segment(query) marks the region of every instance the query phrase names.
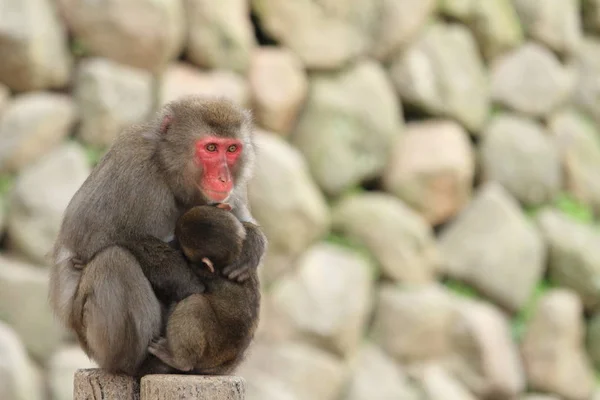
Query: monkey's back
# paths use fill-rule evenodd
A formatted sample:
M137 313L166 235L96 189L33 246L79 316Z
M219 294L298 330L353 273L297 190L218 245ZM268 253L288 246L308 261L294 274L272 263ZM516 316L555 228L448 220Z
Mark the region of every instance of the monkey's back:
M258 277L254 272L249 279L242 283L235 282L222 277L214 277L202 280L206 287L206 293L191 296L179 303L170 316L167 331L171 350L176 357L193 358L194 373L203 374L223 374L230 373L243 359L244 354L253 339L258 323L260 304L260 294Z

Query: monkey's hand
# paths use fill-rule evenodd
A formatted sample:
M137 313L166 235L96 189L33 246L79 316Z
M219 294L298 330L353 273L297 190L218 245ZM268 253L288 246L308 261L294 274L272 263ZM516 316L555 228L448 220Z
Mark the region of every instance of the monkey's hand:
M258 226L248 222L244 222L243 224L246 230L246 237L243 244L241 254L238 260L224 269L223 273L228 279L243 282L250 278L251 275L258 266L264 253L265 253L267 244L267 239Z

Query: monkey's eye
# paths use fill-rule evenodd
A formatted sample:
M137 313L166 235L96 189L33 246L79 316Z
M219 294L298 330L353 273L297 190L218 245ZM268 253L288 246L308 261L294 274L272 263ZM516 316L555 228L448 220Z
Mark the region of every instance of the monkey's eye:
M217 148L216 144L211 143L211 144L206 145L205 149L210 152L214 152L218 149Z
M228 147L228 152L235 152L237 150L238 146L234 144Z

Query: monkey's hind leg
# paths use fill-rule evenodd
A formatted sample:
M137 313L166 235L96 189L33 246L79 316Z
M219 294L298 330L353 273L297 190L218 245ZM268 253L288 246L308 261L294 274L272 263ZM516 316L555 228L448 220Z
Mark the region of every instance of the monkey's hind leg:
M166 364L176 369L181 371L188 372L193 369L193 364L188 360L175 358L170 351L166 338L161 338L152 341L149 346L148 351Z
M161 312L160 305L148 281L145 277L137 261L128 251L113 245L99 253L91 260L83 271L78 291L74 299L73 314L77 336L88 346L88 354L97 362L100 367L112 372L135 375L148 354L147 348L152 338L159 335L161 323Z

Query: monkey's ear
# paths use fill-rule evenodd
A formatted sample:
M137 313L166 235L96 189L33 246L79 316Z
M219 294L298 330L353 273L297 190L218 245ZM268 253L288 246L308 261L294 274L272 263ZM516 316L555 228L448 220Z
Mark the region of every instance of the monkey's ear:
M171 115L165 115L162 120L160 127L160 132L161 134L165 134L168 130L171 124L172 120L173 119Z

